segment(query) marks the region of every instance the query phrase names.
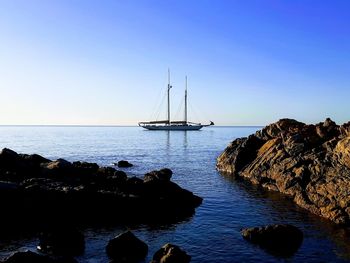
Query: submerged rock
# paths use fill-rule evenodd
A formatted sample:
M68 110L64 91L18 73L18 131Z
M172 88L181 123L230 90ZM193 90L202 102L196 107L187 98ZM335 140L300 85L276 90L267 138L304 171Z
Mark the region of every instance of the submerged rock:
M234 140L217 159L217 169L222 172L245 178L254 183L271 190L277 191L291 196L298 205L318 215L322 216L340 224L350 224L350 218L350 142L349 123L339 126L329 119L315 125L309 125L290 119L283 119L269 125L249 137Z
M187 255L186 251L181 250L178 246L170 244L166 244L154 254L153 259L150 263L189 263L191 260L191 256Z
M247 228L242 230L242 236L247 240L253 243L258 245L272 254L279 256L288 257L293 255L299 248L302 243L303 239L303 233L297 227L290 225L270 225L262 227Z
M142 241L135 236L132 232L128 231L117 236L108 242L108 244L106 247L106 252L109 258L117 262L122 262L129 263L138 262L142 260L146 257L148 252L148 248L147 244Z
M118 161L117 166L122 168L126 168L131 167L134 165L125 160L120 160L122 161Z

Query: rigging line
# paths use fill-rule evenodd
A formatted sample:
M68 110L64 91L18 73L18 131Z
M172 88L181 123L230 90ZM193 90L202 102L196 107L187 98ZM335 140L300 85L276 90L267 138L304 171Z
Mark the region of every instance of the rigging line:
M189 107L190 105L191 111L193 114L194 116L195 114L195 118L200 122L202 121L199 117L197 112L194 108L190 102L188 102Z
M155 118L155 120L158 120L160 113L162 110L161 110L164 104L165 98L167 94L164 94L158 109L155 115L153 116L157 116Z
M182 99L177 110L175 117L175 120L177 117L180 121L180 117L178 116L180 116L180 112L182 109L182 107L184 103L184 98L182 98Z
M207 114L204 113L206 112L200 111L201 114L200 115L205 118L207 119L205 119L206 121L210 120L210 119ZM194 112L198 114L198 110L195 109L193 105L189 103L191 107L192 110L194 110ZM203 117L201 120L203 121Z
M149 118L150 119L151 119L156 115L159 110L160 104L161 104L163 99L164 99L164 92L163 90L165 89L161 89L159 93L158 94L156 102L154 104L153 111L152 109L151 114ZM163 95L163 97L161 100L161 96Z
M167 86L165 84L167 81L167 77L164 77L163 80L162 84L161 88L162 87L158 93L157 99L156 100L154 104L154 106L151 112L149 119L152 119L158 112L158 116L159 115L158 111L159 111L160 106L163 102L165 95L165 90L167 90L163 87ZM162 100L160 100L160 99L163 93L163 97ZM158 105L158 109L157 108Z

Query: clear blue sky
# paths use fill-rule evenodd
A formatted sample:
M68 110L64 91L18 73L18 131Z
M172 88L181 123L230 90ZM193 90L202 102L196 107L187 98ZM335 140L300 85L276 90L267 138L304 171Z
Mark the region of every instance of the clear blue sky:
M177 111L184 88L184 75L189 75L189 95L192 107L190 117L201 121L212 120L220 125L263 125L287 117L314 123L329 117L340 123L350 120L350 1L246 0L183 0L119 0L108 1L66 0L0 0L0 124L87 124L104 125L134 124L142 120L148 120L157 107L157 101L165 91L167 68L172 70L173 113Z

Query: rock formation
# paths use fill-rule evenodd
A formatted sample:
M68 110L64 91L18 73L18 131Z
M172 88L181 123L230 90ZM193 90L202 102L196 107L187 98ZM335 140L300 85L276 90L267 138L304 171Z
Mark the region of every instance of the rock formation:
M121 168L128 168L133 166L134 165L125 160L120 160L122 161L118 161L117 166Z
M96 163L78 162L72 162L62 159L52 161L38 155L19 154L9 149L4 148L0 153L0 204L4 215L3 222L0 226L0 235L5 231L11 232L8 226L13 225L15 230L23 231L19 228L31 229L35 225L39 228L55 221L67 226L81 225L81 220L90 221L94 223L104 223L120 221L137 221L141 223L165 221L171 223L193 215L195 208L201 204L202 199L191 192L170 181L172 173L171 169L164 169L148 173L144 178L128 177L126 173L110 167L99 167ZM22 220L23 216L27 220Z
M155 253L151 262L152 263L189 263L191 260L191 256L187 255L186 251L181 250L178 246L171 244L165 244L163 247L156 252Z
M136 263L144 259L147 255L148 251L148 247L146 243L139 239L131 232L127 231L117 236L109 241L106 247L106 252L109 258L113 260L113 262L130 263Z
M247 240L253 243L258 245L265 250L270 253L277 256L288 257L292 256L299 248L302 243L303 239L303 234L297 227L290 225L270 225L262 227L247 228L242 230L242 236Z
M291 196L298 205L316 214L329 219L338 224L350 224L350 122L340 126L328 119L321 123L314 125L309 125L290 119L282 119L277 122L269 125L252 135L234 140L217 159L217 169L222 172L245 178L253 183Z

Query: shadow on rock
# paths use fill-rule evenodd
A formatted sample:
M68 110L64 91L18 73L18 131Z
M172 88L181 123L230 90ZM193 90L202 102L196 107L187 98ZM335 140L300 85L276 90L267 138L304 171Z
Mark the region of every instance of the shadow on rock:
M172 171L166 168L146 174L144 178L128 177L126 173L111 167L99 167L96 163L78 162L72 162L62 159L52 161L38 155L31 155L19 154L9 149L3 149L0 153L0 204L2 208L3 219L0 228L0 235L13 235L15 231L22 232L29 230L40 230L44 227L59 224L78 226L84 224L94 224L138 223L151 224L174 223L188 219L194 214L195 210L201 203L202 199L171 181Z
M148 245L138 238L131 232L127 231L117 236L109 241L106 247L106 252L109 258L112 259L112 262L129 263L135 263L139 262L144 259L147 255L148 251Z
M247 228L242 230L242 234L243 238L259 246L267 252L275 256L280 257L285 257L287 258L293 256L298 250L302 243L303 239L303 234L301 230L294 226L286 224L284 225L280 225L270 225L262 227Z

